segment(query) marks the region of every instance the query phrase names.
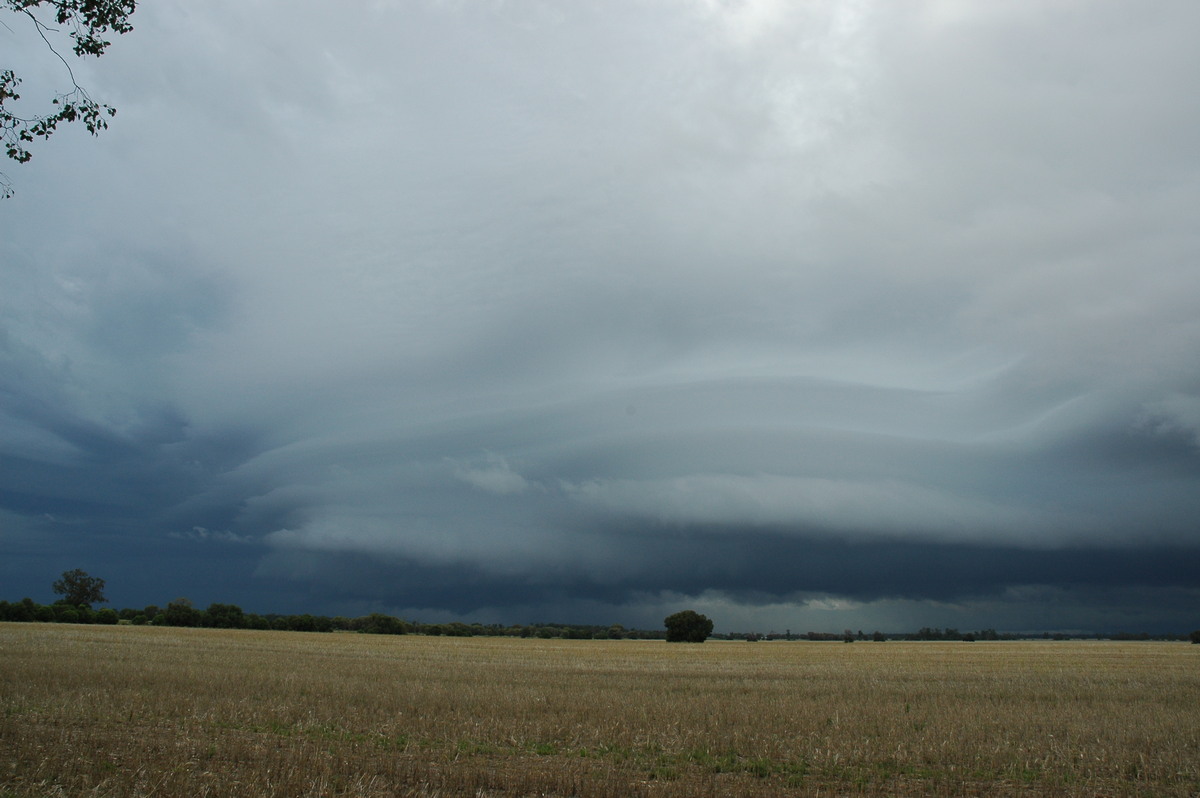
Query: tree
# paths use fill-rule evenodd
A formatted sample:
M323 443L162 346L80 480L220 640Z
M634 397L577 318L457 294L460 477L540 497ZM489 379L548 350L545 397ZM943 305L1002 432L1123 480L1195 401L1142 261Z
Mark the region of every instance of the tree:
M372 634L392 634L397 635L406 633L405 624L400 619L381 613L373 613L368 616L357 619L353 626L363 633Z
M202 626L221 628L243 628L245 624L244 611L237 605L230 604L212 603L203 613L200 622Z
M702 643L711 635L713 628L713 621L703 615L691 610L685 610L667 616L664 621L667 631L666 642L691 642Z
M162 615L165 625L171 626L190 627L199 626L203 616L200 610L196 609L189 599L181 597L174 600L168 604Z
M54 593L62 596L65 603L76 607L81 606L90 608L93 603L107 603L104 593L105 582L102 578L92 577L80 569L74 569L63 573L60 579L55 581L52 586Z
M110 31L122 35L133 29L129 19L136 9L136 0L0 0L0 9L24 17L49 49L64 65L71 88L54 96L45 112L22 115L16 107L22 96L17 91L22 81L12 69L0 70L0 136L8 157L19 163L27 163L33 156L26 145L38 138L48 139L62 123L82 122L93 137L108 127L107 119L115 115L116 108L96 102L77 81L69 63L54 45L52 38L62 38L64 29L72 42L71 48L77 57L101 56L110 44L105 37ZM0 172L0 197L9 198L14 193L6 176Z

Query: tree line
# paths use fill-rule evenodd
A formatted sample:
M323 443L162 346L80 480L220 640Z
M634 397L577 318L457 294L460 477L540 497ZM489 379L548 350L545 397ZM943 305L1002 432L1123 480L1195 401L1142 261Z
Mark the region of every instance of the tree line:
M666 639L667 631L627 628L619 624L593 625L558 623L539 623L509 625L453 622L447 623L420 623L380 613L351 617L299 614L251 613L234 604L214 603L203 609L196 607L186 598L177 599L164 606L151 605L141 608L97 609L60 600L52 604L40 604L29 598L14 602L0 600L0 622L40 622L84 624L115 624L319 632L354 632L367 634L468 636L497 636L548 639L631 639L654 640ZM1068 635L1048 633L1028 635L1002 634L989 630L961 633L953 629L937 630L924 628L916 632L852 634L851 639L881 642L887 640L975 640L1066 639ZM763 641L846 641L846 634L811 632L803 633L768 633L742 632L709 634L709 639ZM1116 632L1111 634L1070 635L1076 638L1104 638L1116 640L1186 640L1200 644L1200 631L1185 635Z
M108 603L105 580L77 568L65 572L52 585L53 592L62 597L51 605L41 605L27 597L16 603L0 600L0 621L149 625L160 626L322 632L357 632L371 634L413 634L459 636L496 636L579 639L663 639L666 631L629 629L619 624L595 625L544 623L509 625L453 622L447 623L425 623L410 621L381 613L374 613L354 618L306 614L249 614L236 604L214 603L201 610L186 598L178 598L163 606L151 605L141 608L93 609L93 605Z
M381 613L352 617L299 614L253 614L234 604L214 603L201 610L186 598L177 598L164 606L150 605L142 608L94 609L92 605L106 603L105 581L78 569L65 572L51 585L60 600L44 606L27 597L18 602L0 601L0 622L35 622L148 625L159 626L319 632L348 632L397 635L410 634L459 637L492 636L551 639L636 639L675 642L702 642L707 639L758 641L793 640L854 642L858 641L917 640L961 641L1034 639L1101 638L1120 640L1189 640L1200 645L1200 629L1187 634L1112 633L1071 635L1046 633L1024 634L998 633L993 629L962 633L958 629L923 627L914 633L867 633L847 629L840 634L810 631L805 633L752 632L714 633L712 620L691 610L674 613L664 620L665 630L629 629L619 624L597 625L537 622L532 624L420 623Z
M52 604L39 604L27 597L18 602L0 601L0 621L138 625L316 632L356 632L370 634L414 634L462 637L473 636L499 636L550 639L664 639L666 631L629 629L619 624L593 625L550 623L517 624L511 625L452 622L446 623L426 623L411 621L381 613L352 617L299 614L251 613L234 604L213 603L203 610L185 598L176 599L164 606L150 605L143 608L97 609L60 600Z

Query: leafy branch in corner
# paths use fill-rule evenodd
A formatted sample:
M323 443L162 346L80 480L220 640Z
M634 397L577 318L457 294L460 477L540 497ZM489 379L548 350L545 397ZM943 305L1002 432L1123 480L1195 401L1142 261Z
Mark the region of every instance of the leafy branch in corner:
M61 124L80 122L94 137L108 127L108 119L116 115L116 108L96 102L77 81L69 63L55 47L50 38L66 31L72 42L72 50L77 57L101 56L111 43L106 37L109 32L124 34L133 29L129 19L134 12L137 0L2 0L0 7L27 18L48 49L63 63L71 85L71 90L56 94L50 102L52 108L46 113L22 117L11 109L21 97L17 90L22 81L12 69L0 70L0 137L8 157L19 163L27 163L33 156L27 145L39 138L48 140ZM10 198L14 192L6 175L0 172L0 197ZM47 6L58 29L39 18L34 12Z

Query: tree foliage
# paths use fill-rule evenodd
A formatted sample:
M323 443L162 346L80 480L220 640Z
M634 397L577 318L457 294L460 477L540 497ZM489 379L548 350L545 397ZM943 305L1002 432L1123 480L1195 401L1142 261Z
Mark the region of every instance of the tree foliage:
M238 606L233 604L213 603L200 616L200 625L208 627L223 628L245 628L246 622L244 611Z
M74 569L63 573L61 577L52 584L53 593L63 596L63 603L76 607L86 607L90 609L92 604L108 602L104 595L105 581L100 578L91 576L81 569Z
M94 136L108 127L108 119L116 114L116 108L95 101L77 81L69 63L54 45L55 38L69 37L75 57L101 56L111 43L106 37L109 33L124 34L133 29L129 20L136 7L136 0L0 0L0 9L23 17L65 68L71 89L55 94L44 112L24 115L15 107L21 98L18 89L22 81L12 68L0 70L0 137L8 157L19 163L27 163L33 156L27 145L37 138L48 139L61 124L79 122ZM13 192L7 178L0 172L0 196L10 197Z
M202 612L194 607L189 599L181 597L169 602L163 613L165 624L171 626L192 627L199 626L203 617Z
M713 628L713 621L703 615L691 610L684 610L666 617L664 621L667 631L666 642L703 642L711 635Z

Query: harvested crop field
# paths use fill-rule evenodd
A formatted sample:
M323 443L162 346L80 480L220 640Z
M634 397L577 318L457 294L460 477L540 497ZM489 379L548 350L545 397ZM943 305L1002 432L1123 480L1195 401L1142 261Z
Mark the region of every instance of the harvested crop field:
M296 633L0 623L0 796L451 796L573 796L992 795L1200 795L1200 645L1141 642L812 643L806 642L671 644L655 641L587 641Z

